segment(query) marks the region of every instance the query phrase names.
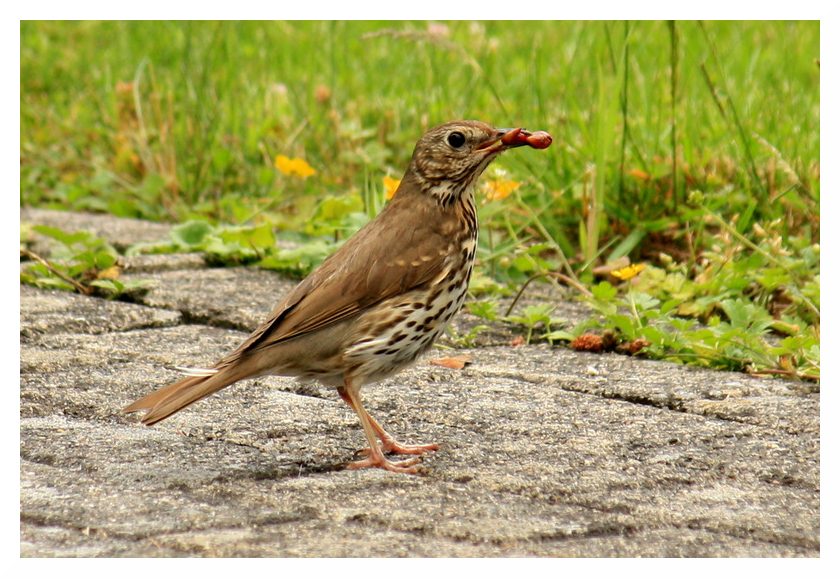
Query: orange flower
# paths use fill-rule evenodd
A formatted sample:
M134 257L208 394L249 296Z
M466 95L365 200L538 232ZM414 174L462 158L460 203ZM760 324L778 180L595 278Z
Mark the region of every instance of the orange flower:
M304 160L299 158L291 159L282 155L278 155L275 160L275 166L285 175L296 175L305 178L315 174L317 172Z
M401 181L397 179L395 179L385 176L383 179L383 184L385 188L385 195L386 199L390 200L394 195L396 191L399 186Z
M489 201L501 200L505 198L522 186L519 182L513 181L498 180L490 180L486 182L483 188L486 196Z

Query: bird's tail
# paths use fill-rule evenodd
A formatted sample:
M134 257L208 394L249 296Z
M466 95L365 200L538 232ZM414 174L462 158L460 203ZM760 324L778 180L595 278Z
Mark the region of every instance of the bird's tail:
M191 404L210 395L235 382L248 376L241 371L235 371L235 365L210 373L190 376L164 387L159 390L140 399L123 409L121 413L130 413L143 410L149 410L142 420L143 424L152 425L168 417Z

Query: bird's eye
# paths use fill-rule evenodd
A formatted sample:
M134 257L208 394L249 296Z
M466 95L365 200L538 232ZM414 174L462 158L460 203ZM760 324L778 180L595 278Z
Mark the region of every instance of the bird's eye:
M453 132L447 137L447 141L449 145L456 149L462 147L466 140L466 137L462 133L458 132Z

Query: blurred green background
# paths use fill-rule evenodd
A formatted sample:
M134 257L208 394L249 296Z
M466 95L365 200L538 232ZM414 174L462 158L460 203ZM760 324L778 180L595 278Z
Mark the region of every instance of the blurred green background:
M520 126L552 132L557 144L546 153L510 155L500 162L521 179L532 177L548 190L566 194L556 204L575 206L574 192L594 163L605 162L608 214L623 221L660 218L685 189L698 188L711 193L732 184L732 194L768 201L799 179L808 190L802 203L819 200L819 22L677 22L673 28L662 22L496 22L466 23L299 22L21 22L21 203L98 210L146 218L182 220L196 214L236 222L252 214L241 208L278 195L287 206L297 195L353 195L386 174L399 179L415 142L427 127L458 118L478 118L500 126ZM304 184L281 180L272 164L277 154L304 158L318 173ZM674 147L675 128L679 175L676 191L668 190ZM558 209L554 217L571 225L581 215ZM649 176L627 176L633 168ZM625 174L617 174L623 158Z

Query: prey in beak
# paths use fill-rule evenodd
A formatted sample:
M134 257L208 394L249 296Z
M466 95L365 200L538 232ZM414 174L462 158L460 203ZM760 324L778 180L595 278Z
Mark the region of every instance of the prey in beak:
M498 152L508 149L526 145L536 149L544 149L551 145L553 140L550 134L544 131L537 131L533 133L522 128L514 128L512 129L499 129L496 138L480 145L472 152Z

